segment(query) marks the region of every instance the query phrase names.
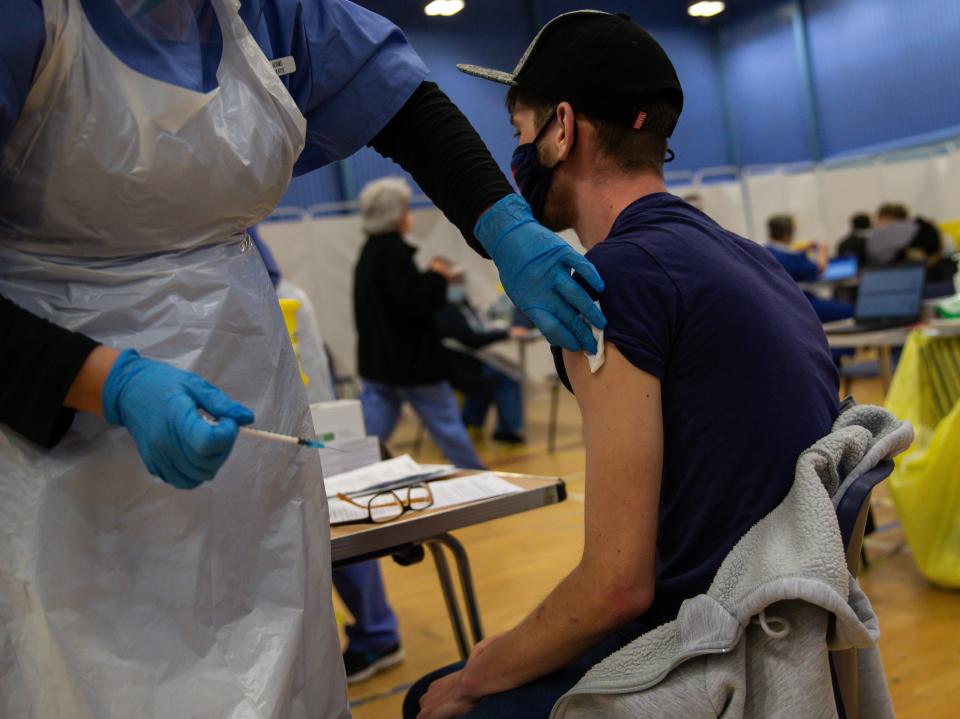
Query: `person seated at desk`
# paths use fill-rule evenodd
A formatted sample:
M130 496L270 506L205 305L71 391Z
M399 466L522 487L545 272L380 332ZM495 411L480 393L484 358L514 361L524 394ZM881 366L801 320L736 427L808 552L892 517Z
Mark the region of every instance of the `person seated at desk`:
M867 243L871 233L872 223L869 214L860 211L850 218L850 232L838 242L837 257L855 257L860 268L867 264Z
M582 414L586 441L585 540L579 563L519 626L478 643L467 661L425 676L412 687L404 702L404 718L546 719L555 701L594 664L656 626L675 618L682 602L707 590L723 558L749 529L781 502L794 482L794 466L800 453L829 431L838 413L838 376L817 317L793 281L765 249L730 232L665 189L662 169L668 141L682 108L682 92L672 64L653 38L625 17L584 11L556 18L538 35L508 94L508 105L519 142L513 162L521 193L534 199L534 213L552 229L573 228L606 282L598 301L608 320L604 339L605 363L594 374L585 355L553 349L557 371L575 395Z
M825 244L811 243L817 247L817 262L810 260L805 251L794 249L795 221L791 215L774 215L768 219L768 250L783 267L794 281L809 283L817 281L827 264L827 250ZM818 297L808 292L804 292L822 323L853 317L853 307L847 303Z
M925 264L926 270L926 281L928 288L936 290L936 284L946 285L946 294L951 294L952 279L956 269L955 263L943 254L944 245L940 231L933 223L919 216L910 219L908 209L902 204L888 203L880 206L877 212L876 228L868 244L868 254L872 264L897 265L905 262ZM934 290L933 296L940 294Z
M495 404L497 411L497 423L493 436L493 440L513 444L525 443L521 383L466 350L479 350L509 338L521 338L529 335L530 329L520 326L513 326L508 329L487 329L467 296L464 275L460 271L450 281L447 294L447 303L435 315L436 326L441 338L455 340L461 348L444 347L451 385L464 396L462 416L465 425L475 436L482 433L490 405Z

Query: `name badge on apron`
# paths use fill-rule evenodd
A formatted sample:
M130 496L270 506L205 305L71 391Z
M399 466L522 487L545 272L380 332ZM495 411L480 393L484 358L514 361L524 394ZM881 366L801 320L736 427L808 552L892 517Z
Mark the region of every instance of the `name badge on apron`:
M292 73L296 71L296 64L294 58L291 56L284 57L271 60L271 65L278 76L284 76Z

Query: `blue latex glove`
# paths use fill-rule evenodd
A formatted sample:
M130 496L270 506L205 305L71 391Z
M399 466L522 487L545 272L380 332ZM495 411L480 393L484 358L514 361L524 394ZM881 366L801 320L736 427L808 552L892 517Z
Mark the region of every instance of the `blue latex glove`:
M536 222L526 201L516 193L501 199L487 210L475 224L474 234L498 267L502 284L514 304L529 317L543 333L550 343L571 351L584 350L595 353L598 345L584 319L601 330L606 326L606 319L586 291L570 274L571 268L596 291L602 292L604 284L594 266L558 236Z
M125 350L117 359L108 376L102 392L104 415L109 424L125 426L136 442L141 457L149 472L175 487L182 489L192 489L213 478L230 453L238 433L238 426L254 422L254 412L232 400L224 393L198 376L164 363L140 357L134 350ZM197 411L201 408L220 420L216 425L206 420Z

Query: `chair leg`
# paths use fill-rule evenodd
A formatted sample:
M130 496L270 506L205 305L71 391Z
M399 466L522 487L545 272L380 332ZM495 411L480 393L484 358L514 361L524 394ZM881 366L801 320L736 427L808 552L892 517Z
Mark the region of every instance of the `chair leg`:
M866 518L864 535L865 537L874 532L876 528L871 507L867 511L867 516ZM865 544L862 542L860 555L861 563L861 567L865 568L869 566L869 564L865 550Z

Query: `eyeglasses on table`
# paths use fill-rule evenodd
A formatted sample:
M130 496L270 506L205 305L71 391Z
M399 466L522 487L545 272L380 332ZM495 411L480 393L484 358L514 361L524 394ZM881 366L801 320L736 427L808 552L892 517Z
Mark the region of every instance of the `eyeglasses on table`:
M419 483L414 485L376 494L367 499L354 499L343 493L337 493L337 498L353 506L366 510L368 515L368 521L375 523L382 523L392 521L400 517L407 511L421 511L429 508L434 502L433 496L427 484Z

